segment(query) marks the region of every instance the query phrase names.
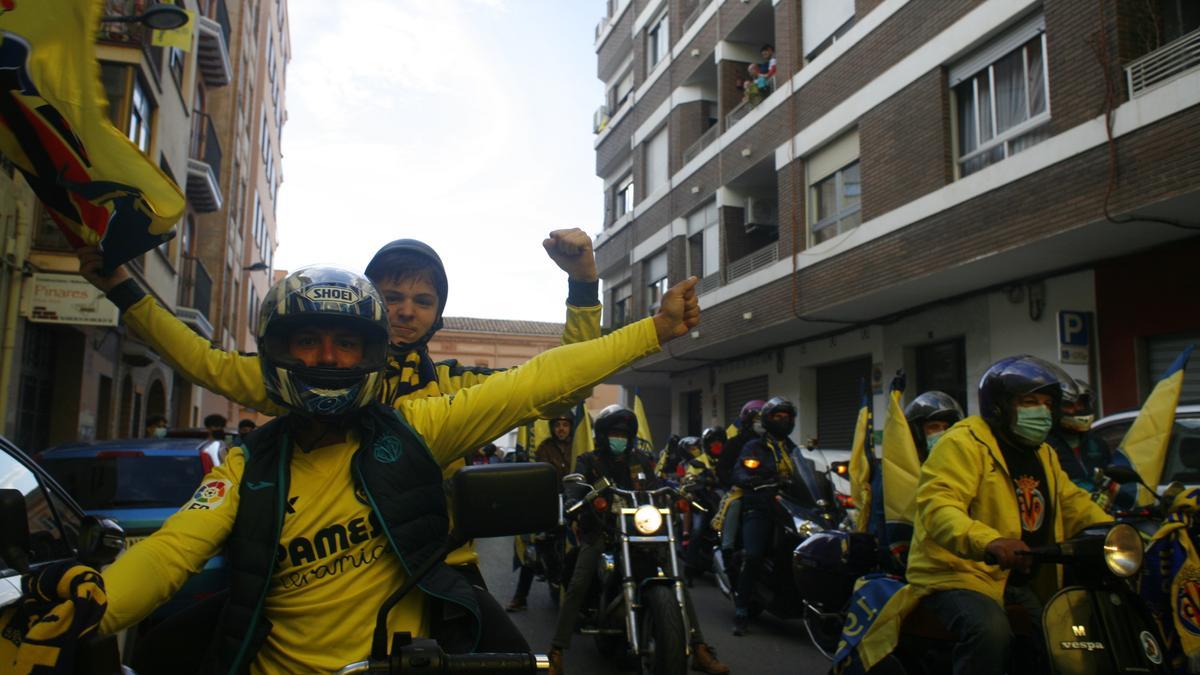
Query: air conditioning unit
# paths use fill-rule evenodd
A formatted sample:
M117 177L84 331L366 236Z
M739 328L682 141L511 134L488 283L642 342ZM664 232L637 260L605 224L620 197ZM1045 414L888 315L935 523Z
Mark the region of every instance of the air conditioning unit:
M778 229L778 204L776 199L757 197L747 197L745 201L745 230L747 234L757 233L766 230Z
M593 114L593 134L600 134L606 127L610 119L607 105L600 105Z

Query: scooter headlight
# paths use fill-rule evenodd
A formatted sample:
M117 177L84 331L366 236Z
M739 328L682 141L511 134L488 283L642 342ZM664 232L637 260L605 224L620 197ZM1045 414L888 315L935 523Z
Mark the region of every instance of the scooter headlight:
M1112 573L1122 578L1131 577L1139 571L1143 563L1144 547L1140 536L1136 529L1129 524L1121 523L1112 527L1106 535L1103 546L1105 562Z
M662 516L658 509L651 505L643 505L637 508L633 516L634 524L636 528L641 534L646 535L654 534L661 528L663 521Z

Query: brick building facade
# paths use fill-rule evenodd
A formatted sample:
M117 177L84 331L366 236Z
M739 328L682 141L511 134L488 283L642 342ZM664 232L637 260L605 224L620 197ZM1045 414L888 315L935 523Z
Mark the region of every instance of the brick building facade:
M663 353L617 377L626 387L639 387L656 432L692 433L725 420L748 398L785 395L800 405L797 437L818 436L827 448L848 445L861 380L874 391L876 414L883 415L887 379L901 367L909 373L909 398L924 389L947 389L976 413L974 382L995 359L1021 352L1059 360L1059 323L1081 315L1090 328L1082 340L1086 359L1068 359L1067 371L1096 385L1104 413L1137 405L1157 375L1150 366L1182 341L1200 338L1197 284L1183 272L1200 251L1200 62L1186 53L1200 42L1200 10L1180 0L611 0L596 32L597 72L609 94L596 116L596 171L605 183L604 229L596 239L608 328L648 314L664 288L693 274L701 277L702 325ZM762 45L773 44L776 70L763 97L744 96L749 64L760 62Z

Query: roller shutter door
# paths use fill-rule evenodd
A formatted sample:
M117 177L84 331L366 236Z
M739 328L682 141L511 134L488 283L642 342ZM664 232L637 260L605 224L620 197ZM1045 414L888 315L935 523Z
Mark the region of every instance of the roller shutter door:
M724 386L725 424L732 423L738 416L743 405L750 400L768 400L768 375L762 375L755 377L723 384Z
M1196 334L1179 334L1147 338L1146 342L1149 367L1147 381L1153 386L1172 363L1187 346L1193 344L1200 346L1200 333ZM1193 354L1186 368L1179 404L1200 404L1200 355Z
M817 404L819 447L831 449L850 449L858 412L861 406L860 384L864 379L870 385L872 362L870 356L823 367L817 368Z

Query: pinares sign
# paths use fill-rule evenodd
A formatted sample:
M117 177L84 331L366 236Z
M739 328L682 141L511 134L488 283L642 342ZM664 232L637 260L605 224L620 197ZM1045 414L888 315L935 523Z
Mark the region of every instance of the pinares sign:
M26 295L22 313L31 321L41 323L73 324L99 326L116 326L118 322L118 311L115 305L104 297L103 293L80 276L68 274L47 274L35 273L26 285Z

